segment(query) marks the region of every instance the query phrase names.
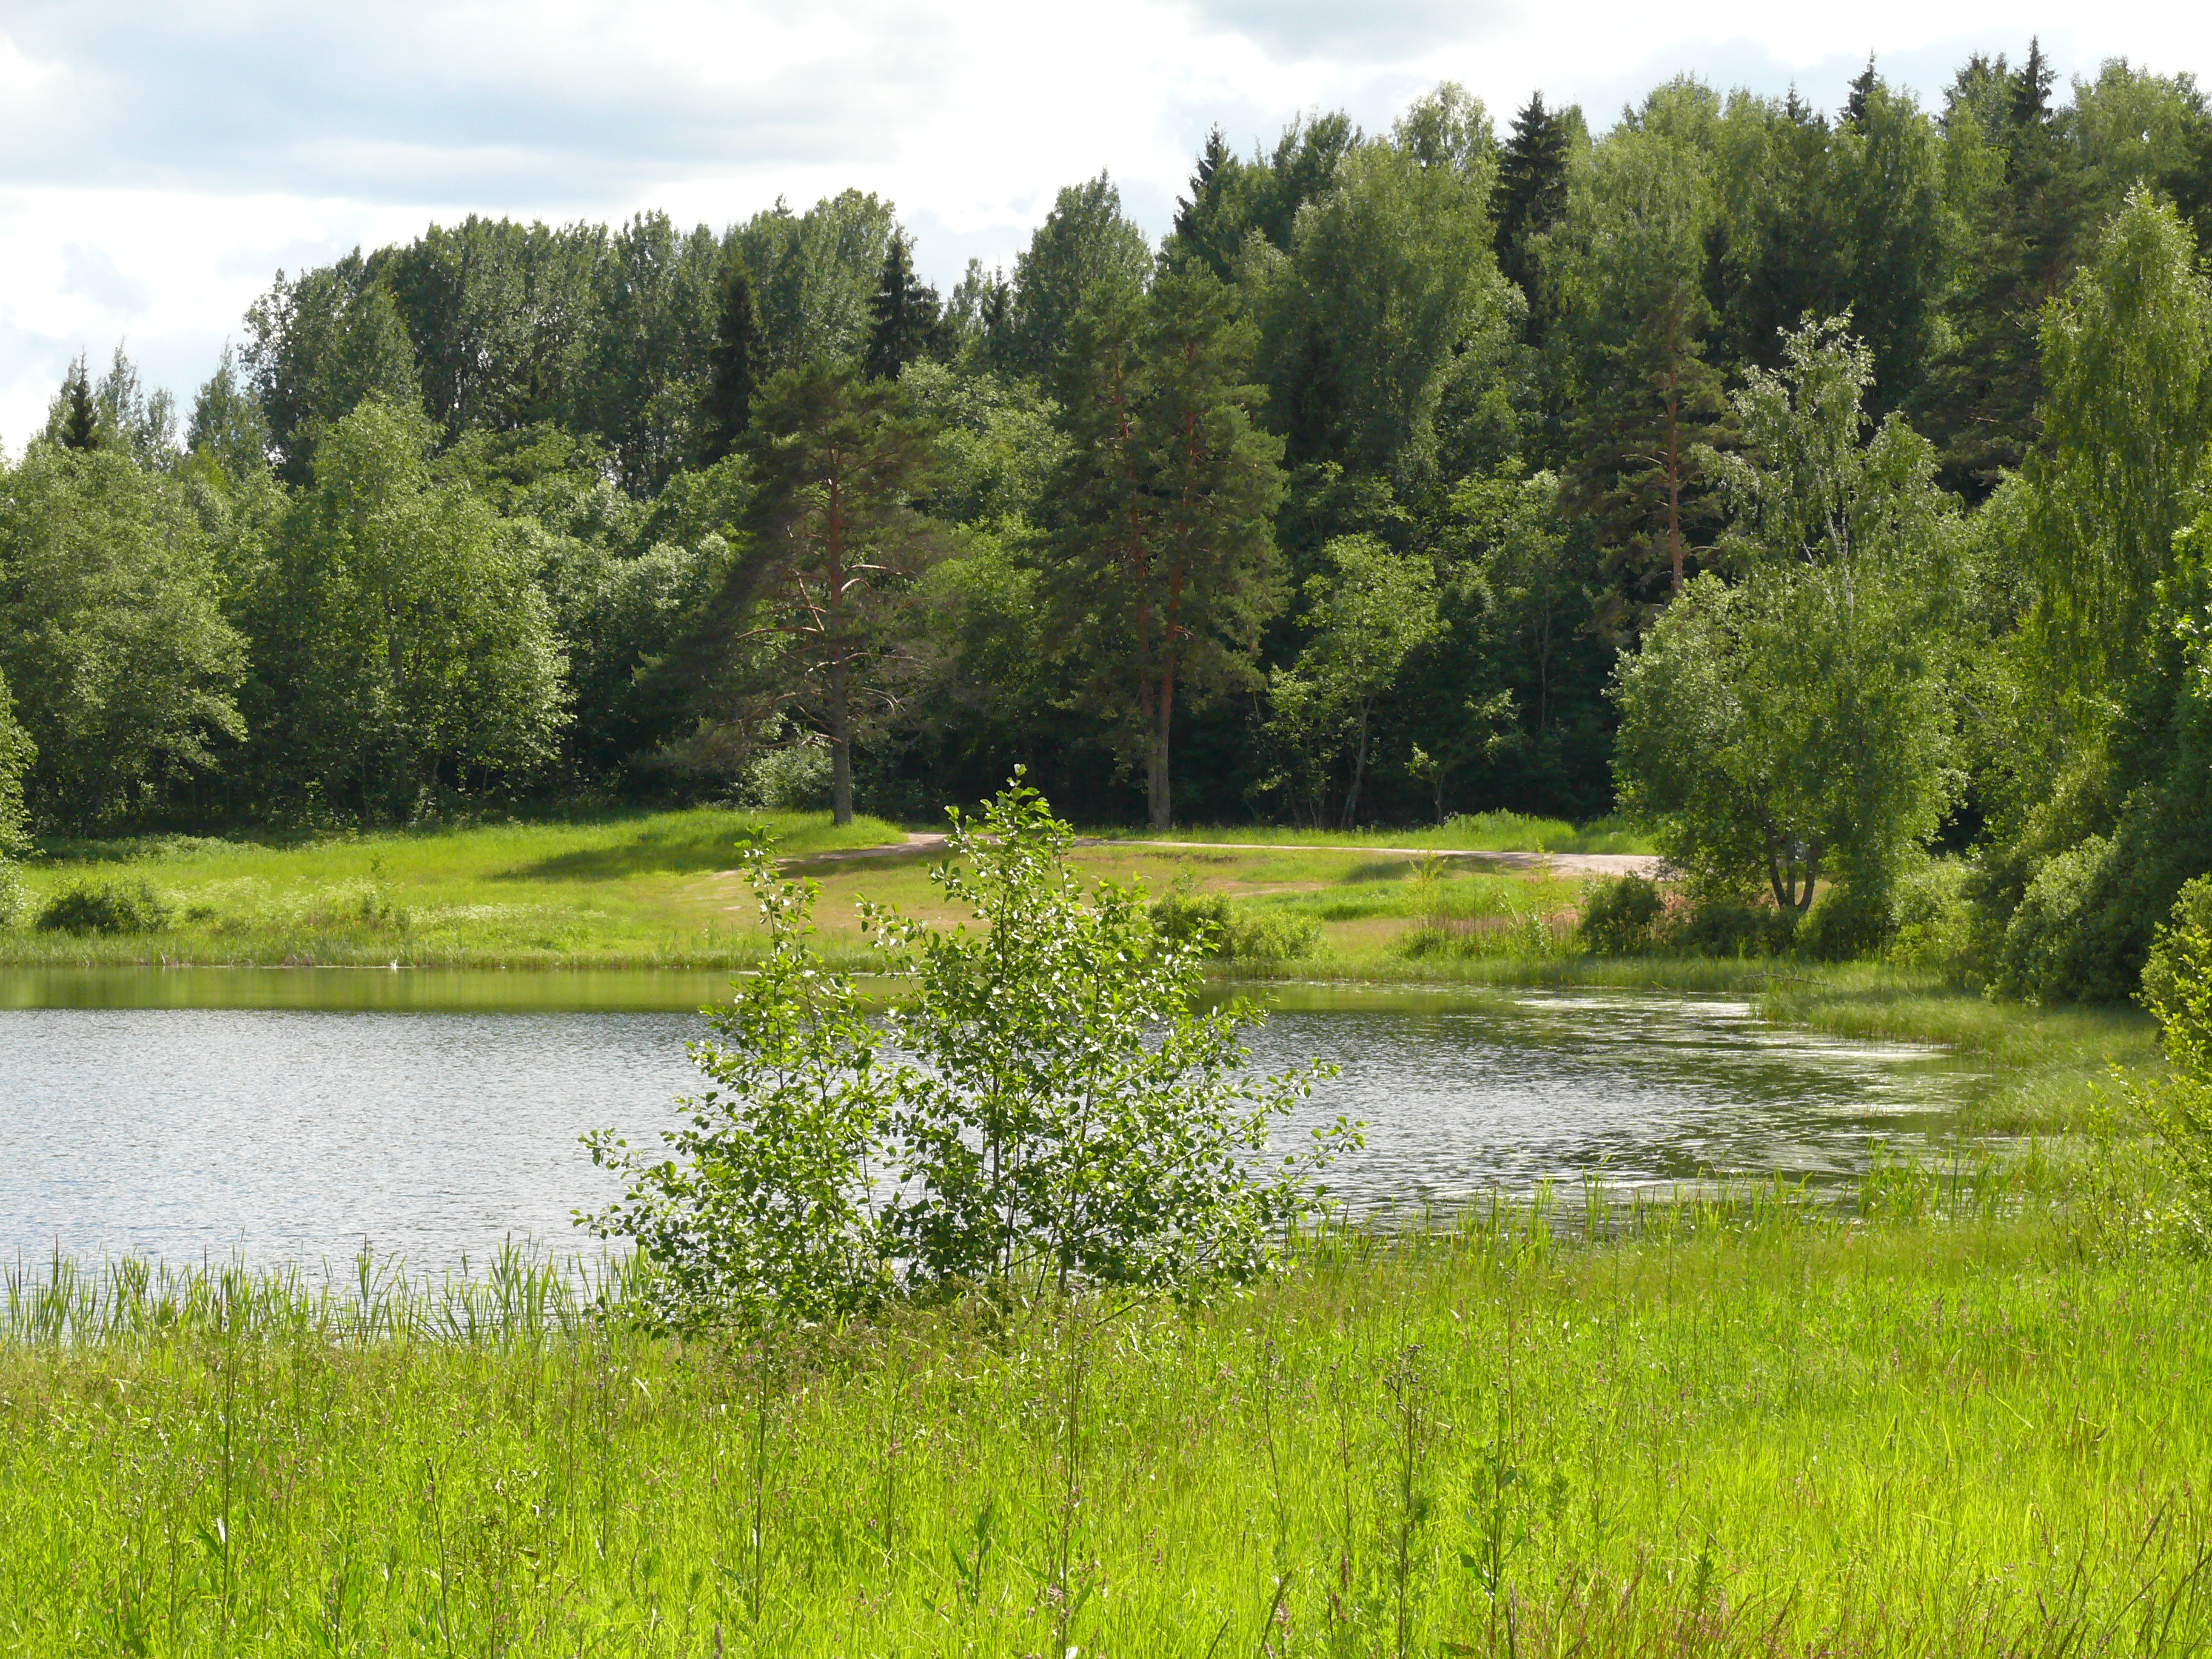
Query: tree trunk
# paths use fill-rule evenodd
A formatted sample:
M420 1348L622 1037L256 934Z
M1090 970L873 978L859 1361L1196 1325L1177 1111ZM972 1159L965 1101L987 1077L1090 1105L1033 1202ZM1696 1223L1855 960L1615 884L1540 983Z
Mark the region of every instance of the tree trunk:
M833 769L833 822L838 826L849 825L854 817L852 788L848 670L842 659L832 662L830 677L830 709Z
M1369 750L1370 708L1364 702L1360 709L1358 741L1355 754L1355 768L1342 817L1340 827L1346 830L1351 830L1355 823L1358 802L1361 792Z
M1679 403L1671 386L1667 404L1668 453L1667 459L1668 535L1671 560L1672 597L1679 597L1683 588L1685 559L1680 523L1681 474L1680 470Z
M1171 661L1163 667L1156 692L1153 727L1147 754L1147 785L1149 818L1152 830L1163 832L1171 826L1172 813L1170 764L1170 732L1175 671Z

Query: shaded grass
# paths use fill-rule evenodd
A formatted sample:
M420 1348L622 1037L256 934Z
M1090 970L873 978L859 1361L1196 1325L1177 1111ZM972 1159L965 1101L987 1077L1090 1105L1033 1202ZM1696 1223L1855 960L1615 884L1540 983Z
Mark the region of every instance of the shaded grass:
M1541 1206L1500 1206L1425 1236L1333 1235L1308 1243L1294 1272L1247 1295L1190 1306L945 1306L775 1345L669 1341L588 1318L557 1284L509 1262L475 1296L373 1285L354 1299L243 1278L100 1288L94 1275L45 1300L19 1275L0 1347L0 1643L17 1652L908 1653L1191 1655L2195 1653L2211 1642L2212 1287L2200 1262L2076 1249L2063 1201L2027 1191L1997 1205L1904 1177L1883 1189L1905 1218L1855 1224L1771 1188L1636 1211L1601 1243L1574 1243Z

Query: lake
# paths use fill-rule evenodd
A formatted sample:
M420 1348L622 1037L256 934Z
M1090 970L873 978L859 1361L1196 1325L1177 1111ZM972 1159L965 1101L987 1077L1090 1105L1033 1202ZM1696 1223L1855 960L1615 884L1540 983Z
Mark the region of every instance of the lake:
M432 1271L483 1258L507 1237L565 1249L586 1243L569 1218L614 1195L576 1142L585 1129L611 1126L641 1144L676 1120L670 1100L694 1081L683 1044L705 1030L695 1008L725 983L717 975L200 970L0 970L0 1258L143 1254L162 1260L341 1261L367 1244ZM1762 1024L1739 999L1622 992L1481 991L1278 985L1261 993L1273 1012L1253 1047L1265 1066L1320 1055L1343 1067L1290 1129L1340 1113L1367 1121L1367 1146L1331 1173L1331 1188L1357 1210L1449 1206L1491 1190L1596 1172L1619 1184L1685 1182L1717 1170L1836 1178L1863 1164L1871 1141L1939 1136L1981 1079L1974 1066L1935 1049L1838 1041Z

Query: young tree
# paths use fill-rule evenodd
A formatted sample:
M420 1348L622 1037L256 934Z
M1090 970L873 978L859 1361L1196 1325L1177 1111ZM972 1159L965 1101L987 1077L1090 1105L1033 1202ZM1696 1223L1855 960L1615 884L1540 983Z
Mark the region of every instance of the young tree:
M895 669L915 580L941 550L941 529L915 505L935 477L938 463L927 427L903 413L896 386L864 378L850 365L817 363L777 374L760 392L745 447L757 485L745 521L752 545L732 581L750 598L752 622L745 639L763 649L774 696L820 726L831 742L834 816L842 825L853 817L852 750L857 725L896 698Z
M4 675L0 675L0 864L27 849L28 843L23 785L24 777L36 757L36 746L15 719L14 700L9 694Z
M65 448L85 453L100 447L101 435L98 410L89 381L86 356L82 353L73 363L56 398L49 420L49 434Z
M734 247L724 252L725 267L713 343L708 357L709 376L702 413L705 435L702 458L711 465L736 452L750 422L753 399L769 371L767 345L750 276L741 253Z
M1259 629L1282 607L1285 586L1272 526L1281 498L1280 442L1255 428L1249 411L1255 390L1242 382L1251 349L1250 331L1236 319L1231 292L1208 276L1195 273L1164 277L1148 295L1110 282L1096 284L1077 316L1059 378L1060 419L1069 452L1056 489L1054 580L1069 639L1088 671L1088 692L1144 760L1149 819L1158 829L1172 822L1171 750L1176 708L1231 684L1255 683Z
M1276 671L1269 683L1279 732L1311 773L1316 824L1321 817L1321 795L1348 750L1352 767L1340 817L1340 828L1355 825L1368 769L1375 706L1394 686L1408 656L1437 635L1439 625L1435 569L1425 556L1395 553L1370 535L1333 540L1322 550L1325 569L1307 580L1308 609L1300 622L1310 636L1292 667Z
M1677 865L1720 888L1765 880L1781 908L1802 912L1824 874L1871 898L1883 895L1905 854L1936 833L1954 790L1944 619L1954 506L1934 484L1934 450L1893 416L1862 443L1863 398L1874 374L1870 354L1834 322L1808 325L1792 336L1780 375L1753 370L1735 403L1746 449L1727 461L1732 555L1747 574L1732 589L1708 573L1692 583L1619 672L1621 722L1615 761L1624 808L1660 825L1661 847Z
M1169 270L1201 270L1224 282L1231 281L1243 236L1251 223L1253 183L1246 167L1231 149L1219 126L1211 129L1189 182L1189 196L1179 198L1170 234L1162 250L1163 263Z

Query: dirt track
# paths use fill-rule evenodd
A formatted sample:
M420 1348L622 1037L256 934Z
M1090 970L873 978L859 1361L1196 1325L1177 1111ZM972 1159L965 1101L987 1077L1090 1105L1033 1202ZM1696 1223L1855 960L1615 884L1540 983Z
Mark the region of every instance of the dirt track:
M1662 860L1653 855L1480 851L1376 846L1370 844L1246 843L1085 837L1076 840L1078 847L1272 852L1346 852L1390 857L1417 858L1432 851L1443 859L1472 861L1482 868L1522 871L1549 870L1564 874L1656 874ZM947 837L941 832L908 834L902 843L820 853L792 860L807 864L865 860L933 850L943 846Z

